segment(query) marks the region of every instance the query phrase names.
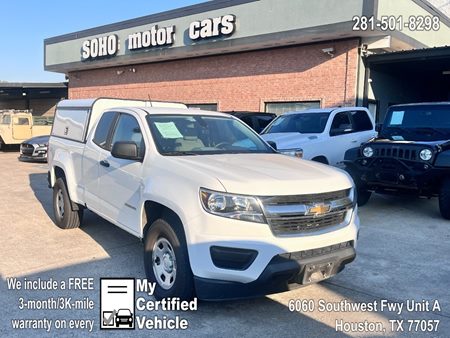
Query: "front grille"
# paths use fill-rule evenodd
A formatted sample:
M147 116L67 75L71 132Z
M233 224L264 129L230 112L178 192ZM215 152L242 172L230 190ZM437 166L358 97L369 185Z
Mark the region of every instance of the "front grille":
M22 145L21 143L21 153L24 155L32 155L34 151L34 146L30 144L23 143Z
M390 146L392 147L374 147L374 156L377 157L384 157L401 159L414 161L419 159L418 158L418 150L414 149L403 148L399 148L398 146L394 147Z
M350 194L350 189L345 189L347 190L343 190L332 192L323 193L315 194L293 195L266 197L261 198L262 202L266 205L297 204L306 204L314 202L318 203L319 202L326 203L335 200L341 199L346 197Z
M299 260L307 258L316 257L327 254L347 248L353 247L353 241L344 242L324 247L307 250L300 251L282 254L280 256L290 259Z
M289 235L309 232L331 227L342 224L345 220L348 212L353 207L353 203L350 197L350 189L347 189L328 193L286 196L260 197L262 203L267 221L274 235ZM311 212L318 207L326 209L319 212Z

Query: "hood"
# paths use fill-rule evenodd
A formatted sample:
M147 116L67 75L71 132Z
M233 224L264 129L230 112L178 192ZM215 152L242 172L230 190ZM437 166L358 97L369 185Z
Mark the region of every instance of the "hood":
M179 165L185 169L189 168L204 175L216 178L223 186L226 192L250 195L268 196L275 195L291 195L320 193L347 189L352 186L352 182L348 175L343 171L327 165L279 154L226 154L222 155L208 155L186 156L173 158L172 165ZM199 182L199 185L206 188L211 188Z
M376 139L369 143L376 145L378 144L383 145L381 144L394 145L405 145L403 144L410 145L415 145L419 146L421 145L434 147L432 146L440 146L450 142L447 140L427 141L410 141L402 140L404 141L398 140L394 140L383 138L378 138L380 139Z
M45 135L43 136L37 136L29 139L23 142L23 143L34 144L48 144L50 136L51 135Z
M303 134L295 132L291 132L289 133L271 133L260 135L265 141L272 141L276 143L278 150L293 149L301 148L304 144L312 141L318 138L317 134Z

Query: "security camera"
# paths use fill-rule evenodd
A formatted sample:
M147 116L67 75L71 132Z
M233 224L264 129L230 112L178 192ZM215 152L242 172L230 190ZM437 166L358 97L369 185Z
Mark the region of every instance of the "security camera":
M333 52L335 51L333 47L328 47L330 48L323 48L322 51L323 53L327 54L331 57L335 56L334 55Z

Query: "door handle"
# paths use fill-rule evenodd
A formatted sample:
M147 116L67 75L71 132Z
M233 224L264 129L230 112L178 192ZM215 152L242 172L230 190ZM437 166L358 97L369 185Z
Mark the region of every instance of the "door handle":
M351 143L357 143L359 141L357 140L352 140Z
M103 160L99 162L100 164L101 165L105 167L109 167L110 165L108 161L107 160Z

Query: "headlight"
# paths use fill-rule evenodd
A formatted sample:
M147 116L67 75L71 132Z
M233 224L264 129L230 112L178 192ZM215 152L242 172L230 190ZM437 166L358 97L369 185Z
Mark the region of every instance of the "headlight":
M285 150L279 150L280 153L286 155L294 157L301 158L303 157L303 150L301 149L287 149Z
M357 203L357 191L355 187L356 186L353 186L350 191L349 198L352 202L353 207L355 207Z
M431 150L427 149L422 149L424 150L421 150L419 154L420 158L424 161L429 161L432 157L433 154Z
M200 197L203 208L209 213L220 216L240 220L261 223L266 223L266 221L257 198L250 196L244 196L212 191L201 188L200 191Z
M369 146L363 149L363 155L366 157L372 157L374 153L373 148Z

